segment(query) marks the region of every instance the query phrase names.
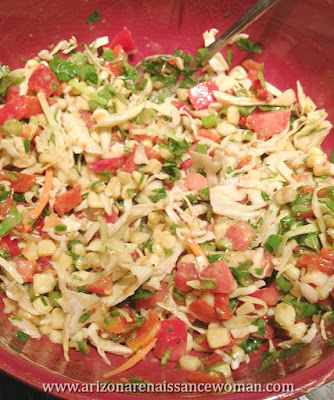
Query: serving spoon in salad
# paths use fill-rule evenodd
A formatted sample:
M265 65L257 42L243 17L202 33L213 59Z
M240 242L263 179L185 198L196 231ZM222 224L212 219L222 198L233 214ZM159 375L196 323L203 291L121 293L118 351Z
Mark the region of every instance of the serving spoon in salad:
M206 49L205 60L208 61L226 45L236 35L240 33L266 12L280 0L259 0L255 5L234 24L211 44ZM147 57L141 61L136 65L137 72L137 76L142 77L147 70L146 67L149 62L158 62L163 65L164 74L169 75L175 67L177 68L174 61L176 57L175 55L153 55L148 57ZM195 71L194 72L202 66L197 62L195 58L192 58L190 62L186 67Z

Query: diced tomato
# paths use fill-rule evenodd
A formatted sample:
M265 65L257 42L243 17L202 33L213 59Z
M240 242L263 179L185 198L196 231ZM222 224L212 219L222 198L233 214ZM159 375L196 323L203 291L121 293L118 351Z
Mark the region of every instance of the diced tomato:
M215 308L219 319L224 320L228 320L232 318L233 314L229 305L229 296L226 294L216 294L215 297Z
M87 164L87 167L95 172L99 172L103 171L106 172L110 172L122 167L126 161L125 157L117 157L115 158L100 160L93 162Z
M251 59L248 59L242 62L242 66L248 71L253 70L258 71L262 71L263 69L263 64L261 64Z
M6 180L10 182L11 187L14 191L15 192L20 193L24 193L29 191L32 187L35 181L35 176L33 175L24 174L19 172L2 170L1 172L0 170L0 181L2 180Z
M190 304L189 309L190 311L196 315L197 319L203 322L208 323L215 322L219 322L221 321L217 314L215 309L212 305L208 304L205 300L200 298L200 299L196 300Z
M186 176L186 181L185 183L189 191L190 190L195 190L197 191L205 188L208 186L208 182L207 178L202 175L198 173L191 173Z
M132 253L131 252L131 256L134 261L136 261L139 257L139 255L137 251L136 251Z
M59 196L55 199L54 205L54 209L60 217L64 215L66 213L70 211L75 207L82 201L81 190L81 186L79 185L74 188L71 189L65 193Z
M37 265L35 262L24 259L21 259L20 257L16 257L12 259L16 265L16 268L18 272L23 278L26 282L33 282L33 277L37 271Z
M172 349L169 357L169 361L178 361L180 357L186 353L187 337L187 328L184 322L177 318L170 318L161 322L161 328L157 336L157 342L154 349L154 354L157 358L161 360L165 354L169 347Z
M180 110L180 114L184 113L185 114L189 114L187 115L194 116L189 108L189 103L185 102L172 102L173 105L179 110Z
M125 332L132 325L136 322L134 318L130 307L126 306L122 308L128 315L131 319L131 321L127 321L127 319L122 315L111 317L111 316L107 318L104 319L102 324L101 325L102 329L110 333L117 334L121 334Z
M225 236L232 241L232 246L233 250L238 251L248 250L247 249L249 245L254 239L256 234L254 229L246 222L240 222L231 226L226 232Z
M221 375L215 373L202 371L196 371L194 372L190 372L187 376L187 380L191 383L216 383L225 382L225 377Z
M0 242L0 248L4 250L8 253L13 256L17 256L21 254L21 251L18 245L18 240L16 239L11 240L9 235L2 237L1 241Z
M125 52L129 55L135 53L137 49L134 42L130 32L125 26L122 31L116 35L116 36L112 41L109 46L110 48L114 49L116 46L121 45Z
M334 275L334 250L322 248L318 254L306 253L302 254L297 260L296 267L302 268L306 268L311 271L319 271L324 273L328 275Z
M7 101L4 106L0 110L0 125L3 125L6 120L12 119L23 120L21 119L29 118L32 116L37 115L42 113L42 109L40 105L39 101L37 97L25 95L26 96L20 96L14 97Z
M290 119L290 110L278 110L280 111L258 112L252 114L247 117L247 127L257 133L258 139L263 140L267 140L276 134L278 134L285 130L288 127Z
M202 82L189 89L188 92L189 99L192 105L195 110L200 110L208 108L209 104L216 101L212 91L220 90L215 82Z
M128 173L132 173L134 171L138 169L138 165L134 162L135 152L134 150L133 152L126 160L124 164L124 171Z
M206 338L202 339L204 340L198 341L197 340L197 345L201 347L203 350L200 351L211 351L211 348L210 348Z
M163 282L162 281L161 288L161 289L157 291L154 295L155 296L150 297L147 299L141 299L135 302L135 308L138 312L141 308L146 309L153 307L159 302L163 300L167 294L168 290L167 289L167 284Z
M189 287L186 282L198 279L198 275L194 263L186 263L180 262L177 268L177 270L175 280L175 288L182 291L187 292L193 288Z
M302 212L298 213L299 214L294 217L299 221L303 221L307 219L313 218L314 216L314 215L311 204L307 204L306 206L305 204L305 208L309 209L309 211Z
M222 355L216 353L212 353L212 354L205 358L203 362L206 367L209 367L217 364L222 362Z
M273 261L273 256L265 252L264 253L263 258L261 266L261 269L266 271L265 276L266 278L272 276L272 274L274 267Z
M105 213L104 212L103 217L107 223L115 223L118 219L119 218L117 213L116 212L114 208L112 208L111 213L111 215L109 215Z
M154 159L158 159L156 160L162 161L162 159L161 155L157 152L150 148L145 146L145 153L147 157L149 160Z
M50 262L51 261L51 257L49 256L45 257L41 257L36 260L36 264L37 262L39 269L42 271L40 272L52 271L50 270L54 271L54 269Z
M105 63L105 67L106 67L112 72L115 77L118 77L124 70L123 62L127 61L127 55L122 46L121 45L117 45L111 50L113 50L114 56L114 60L112 61L106 61ZM116 62L115 63L116 60L120 60Z
M253 331L252 336L260 339L265 339L272 340L274 337L274 329L270 326L267 324L263 327L265 333L264 336L260 335L258 332L254 332Z
M192 165L192 159L190 158L181 163L180 167L179 168L179 169L184 170L190 168Z
M280 293L275 282L272 283L272 284L267 287L263 289L261 289L250 295L250 296L258 298L262 300L269 306L275 306L278 302L280 298Z
M89 291L90 292L102 295L110 295L112 294L113 286L113 280L111 276L107 276L102 278L101 278L94 282L85 286L85 290Z
M48 234L43 230L44 228L44 223L45 217L43 216L41 216L38 220L34 228L43 239L47 239L48 238Z
M222 260L215 263L204 268L199 276L203 280L212 280L215 284L215 288L206 290L207 291L213 293L220 293L227 294L231 292L234 288L236 284L235 280L230 270L225 261Z
M135 337L131 339L126 342L127 346L130 347L133 351L137 351L152 341L157 335L161 327L161 323L157 314L155 310L151 310L148 315L147 319L144 323L138 330Z
M0 220L3 220L6 216L9 211L13 206L14 204L13 200L9 197L8 198L1 202L0 203Z
M94 119L92 117L92 113L88 111L82 110L79 111L81 117L84 121L88 129L92 128L96 123Z
M10 87L7 92L6 102L10 102L8 101L19 96L20 90L19 86L15 85Z
M57 78L54 74L50 69L50 68L42 64L32 73L32 74L29 80L28 85L29 89L37 93L42 93L48 98L57 90L58 86Z
M198 134L198 136L206 138L211 140L215 142L215 143L219 143L220 141L220 137L211 131L207 129L199 129Z
M257 97L264 100L267 100L269 96L269 92L265 89L267 88L262 87L262 83L259 77L259 71L257 70L251 69L248 73L248 77L251 81L252 82L251 89L255 90L256 94Z
M142 134L136 134L135 131L137 129L141 129L145 128L145 125L143 124L137 125L129 122L128 126L129 134L130 138L138 142L141 142L148 139L149 137L149 136L145 134L141 135Z

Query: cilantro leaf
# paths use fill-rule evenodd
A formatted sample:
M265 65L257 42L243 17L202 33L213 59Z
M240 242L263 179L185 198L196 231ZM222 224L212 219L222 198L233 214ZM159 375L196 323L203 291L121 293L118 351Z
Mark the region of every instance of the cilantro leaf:
M262 52L261 46L260 45L250 41L249 39L241 38L240 40L236 42L237 47L241 50L249 52L254 54L261 54Z
M86 23L89 25L99 21L100 19L101 21L101 16L97 8L86 20Z
M128 298L132 301L136 301L142 299L147 299L154 296L157 291L154 291L153 293L147 290L141 289L143 288L138 288L133 295Z
M172 139L170 139L168 145L166 144L161 144L160 146L168 149L170 153L178 157L181 157L186 150L192 145L184 140L180 141Z
M164 164L162 167L162 171L168 175L169 175L169 178L166 179L166 182L170 184L175 182L176 180L180 179L181 175L180 171L175 161L171 159L166 159Z
M197 53L194 58L198 65L198 66L202 67L205 62L211 59L211 55L208 49L206 48L201 48L197 50Z
M0 65L0 102L4 99L6 98L8 89L12 86L17 85L23 82L24 78L16 77L10 75L10 70L8 66L4 65Z
M58 55L54 55L54 56L50 62L49 65L52 71L55 75L58 81L68 81L75 77L76 75L75 67L70 61L66 60L62 60Z
M151 191L157 194L148 197L154 202L158 202L158 201L167 197L166 188L164 185L163 187L159 189L155 189Z
M79 77L86 82L95 85L99 84L98 83L98 76L93 65L89 64L85 64L81 65L74 66L74 70Z

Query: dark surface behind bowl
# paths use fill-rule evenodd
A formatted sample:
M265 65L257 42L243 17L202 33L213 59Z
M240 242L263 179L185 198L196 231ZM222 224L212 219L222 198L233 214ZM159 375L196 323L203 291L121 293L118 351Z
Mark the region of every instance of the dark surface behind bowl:
M77 37L79 42L92 42L97 36L107 35L113 38L125 25L131 30L138 49L133 61L140 60L143 56L159 53L172 53L176 47L190 52L202 46L202 32L216 26L222 33L256 1L244 0L170 1L142 0L92 0L88 1L74 0L69 2L64 0L12 0L0 3L0 61L13 67L23 66L18 57L29 58L40 50L63 39L68 39L73 35ZM263 54L256 56L256 60L264 62L266 79L283 90L289 87L295 88L295 80L300 79L306 93L322 108L326 108L333 124L334 120L334 31L332 27L334 19L334 0L283 0L248 30L253 41L259 41L263 47ZM102 374L110 369L94 351L84 358L73 350L70 354L71 360L68 364L63 358L61 346L51 344L45 337L38 341L31 340L17 353L18 343L12 340L15 330L0 311L0 319L4 321L0 328L0 368L6 372L29 384L40 388L43 382L68 382L72 380L83 382L103 381ZM333 348L320 341L316 341L285 363L254 377L255 367L245 366L234 375L242 382L294 382L297 392L289 397L295 397L315 385L320 385L334 378L334 361ZM186 376L186 372L175 371L172 363L162 369L152 357L148 357L145 361L121 376L139 375L154 382L178 382ZM256 393L228 395L233 399L260 399L272 396ZM97 8L103 18L95 24L87 26L86 19ZM247 57L246 53L239 53L235 52L233 60L234 65ZM333 135L326 140L324 147L329 153L333 146ZM113 368L123 362L123 357L111 356ZM76 394L75 398L92 398L91 394ZM128 398L121 394L112 394L113 399ZM99 394L96 398L107 398L111 395ZM170 394L160 394L160 398L169 398ZM67 393L66 397L74 396Z

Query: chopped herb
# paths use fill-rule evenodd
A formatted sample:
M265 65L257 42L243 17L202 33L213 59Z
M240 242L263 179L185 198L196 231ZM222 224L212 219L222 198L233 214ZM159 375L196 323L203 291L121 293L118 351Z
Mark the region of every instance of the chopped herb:
M281 237L278 235L270 235L265 244L264 245L264 249L267 253L272 254L274 254L278 248L281 242Z
M287 293L292 289L293 285L282 275L278 276L280 277L276 277L276 283L278 287L282 292Z
M21 331L17 331L19 332L16 332L15 337L19 340L24 343L28 343L26 342L30 339L30 335L27 334Z
M59 291L53 291L48 294L50 302L53 307L59 307L58 301L61 297L61 292Z
M208 290L215 289L216 287L216 282L212 280L208 279L205 279L201 281L200 289L203 290Z
M215 116L211 114L210 115L202 117L201 120L203 128L208 129L212 128L217 126L218 122Z
M168 363L172 350L173 349L169 347L166 351L162 359L161 358L160 366L164 366Z
M82 242L79 240L74 240L69 242L67 248L68 246L68 250L71 250L74 245L79 244Z
M111 61L115 59L113 50L111 49L105 49L101 57L106 60Z
M67 226L65 225L56 225L54 228L55 231L58 232L63 232L67 231Z
M263 339L261 339L250 336L247 340L240 344L240 346L244 351L246 354L250 354L259 348L263 342Z
M199 67L202 67L206 61L210 60L211 56L209 50L206 48L201 48L197 50L197 53L194 58L197 63Z
M229 174L233 172L233 170L232 166L228 166L226 170L226 173Z
M210 264L211 264L218 261L219 261L225 258L224 254L210 254L208 255L207 256L208 260Z
M312 194L307 192L308 193L302 194L298 194L296 198L291 204L292 216L299 216L304 213L306 213L310 211L310 205L312 198Z
M162 171L168 175L170 176L165 180L168 184L172 184L173 183L181 177L181 173L178 167L177 168L177 163L172 159L166 159L164 164L162 167Z
M0 194L0 203L7 199L9 196L10 198L11 192L9 191L1 191Z
M185 299L185 297L181 294L175 289L174 289L173 293L173 297L178 301L181 303L184 303Z
M272 367L276 361L282 361L290 357L305 346L305 344L301 343L294 343L290 348L277 350L271 353L267 352L264 352L261 357L262 363L261 367L256 371L256 375L257 374Z
M261 191L261 195L263 199L263 200L268 201L270 200L270 198L268 194L266 192L262 191Z
M208 149L206 145L198 145L195 149L196 152L203 154L207 154L207 151Z
M261 46L260 45L250 41L249 39L241 38L240 40L236 42L237 47L241 50L249 52L255 54L261 54L262 52Z
M148 248L151 253L153 253L153 249L152 247L154 243L153 239L151 238L149 238L144 244L144 248Z
M170 250L165 251L165 257L167 258L173 255L173 250L169 249Z
M167 197L166 188L164 185L163 187L159 189L155 189L151 191L157 194L148 197L150 197L150 198L154 203L160 201L161 199L165 199Z
M259 109L262 111L277 111L281 110L286 109L286 107L276 106L259 106Z
M94 66L90 64L85 64L81 65L78 65L74 67L76 74L77 75L83 80L88 83L90 83L96 86L98 83L98 76L97 74Z
M209 195L209 188L203 188L205 189L201 189L200 188L199 193L202 197L208 197Z
M232 312L234 312L234 311L236 308L239 302L240 301L236 298L233 298L229 300L229 306Z
M256 275L261 276L263 275L263 270L260 268L256 268L255 271Z
M236 268L232 268L232 270L231 271L238 284L245 287L248 286L253 283L255 278L251 275L248 271L252 264L248 262L244 262L246 263L240 263L238 267Z
M42 296L39 296L40 299L43 305L46 307L48 306L48 304L44 296L40 295Z
M66 60L62 60L58 55L54 55L52 59L49 63L49 65L52 71L55 75L58 81L68 81L75 77L76 75L75 67L70 61Z
M127 194L130 195L128 196L132 198L136 196L137 192L136 194L135 190L130 188L131 189L127 189Z
M226 55L227 62L230 67L232 64L232 52L231 50L227 50Z
M256 107L257 106L251 106L253 107L247 106L238 106L238 109L241 116L247 116L251 114L255 111Z
M84 356L88 355L90 351L89 347L86 341L85 340L83 341L79 341L77 342L79 349L80 353Z
M90 25L91 24L92 24L101 20L101 16L97 8L86 20L86 23Z
M297 241L299 245L308 247L316 252L319 252L320 250L320 246L319 233L316 232L312 232L312 233L301 235L295 238Z
M286 294L281 300L282 301L293 306L296 310L297 318L304 318L302 317L308 318L318 314L321 310L319 305L315 303L316 304L308 303L306 300L302 299L298 300L290 294Z
M14 204L0 224L0 237L4 236L4 235L23 221L21 214L17 211L15 204Z
M334 164L334 150L332 150L330 156L330 162Z
M154 291L153 293L147 290L141 289L143 288L138 288L135 292L129 299L131 299L131 301L136 301L142 299L147 299L154 296L155 295L157 291Z
M265 90L266 86L264 78L263 73L262 71L258 71L257 76L259 80L262 87L263 88L264 88Z
M86 313L82 314L78 321L80 323L84 323L91 317L92 313L92 311L87 311Z
M190 194L186 196L192 205L196 204L199 202L199 198L196 195Z
M8 89L12 86L17 85L23 82L24 78L15 77L10 74L10 70L8 66L4 65L0 65L0 102L4 99L6 98Z
M172 139L170 139L168 145L166 144L160 144L161 147L168 149L170 153L174 155L174 156L181 157L186 150L191 146L191 143L186 142L185 140L180 141Z
M258 331L257 331L260 336L264 337L266 334L264 327L265 327L266 323L266 321L262 319L259 319L255 321L251 324L258 327Z

